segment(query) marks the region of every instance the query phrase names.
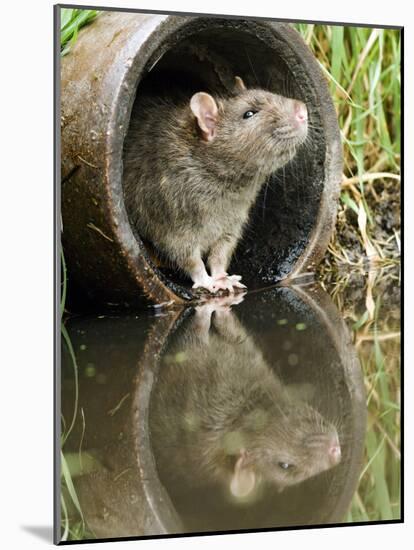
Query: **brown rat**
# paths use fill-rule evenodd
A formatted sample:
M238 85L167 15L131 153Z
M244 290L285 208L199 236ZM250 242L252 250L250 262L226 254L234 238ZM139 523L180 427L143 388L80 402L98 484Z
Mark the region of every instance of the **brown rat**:
M197 312L164 357L156 385L151 398L150 413L151 443L161 477L169 486L188 487L219 482L235 498L243 498L254 494L256 488L264 481L282 490L286 487L299 483L338 464L342 457L336 428L307 402L309 386L284 384L267 364L260 350L228 306L212 301L197 308Z
M156 98L140 98L135 102L124 150L124 189L127 212L142 238L149 240L160 254L192 279L194 288L204 288L212 292L222 289L244 288L238 275L228 276L227 271L233 253L247 223L250 210L262 186L270 175L290 161L307 136L307 110L304 103L260 89L246 89L241 78L236 77L235 94L221 98L200 91L185 101L175 101ZM205 269L204 258L210 273Z

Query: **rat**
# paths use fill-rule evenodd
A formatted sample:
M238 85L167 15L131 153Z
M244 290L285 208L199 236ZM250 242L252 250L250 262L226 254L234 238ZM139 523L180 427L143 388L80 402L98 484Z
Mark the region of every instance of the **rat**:
M184 100L140 96L135 102L124 147L123 174L125 203L130 219L140 236L152 244L160 256L191 278L194 289L201 288L213 293L223 289L231 292L244 288L239 275L229 275L227 271L230 261L248 220L250 211L260 190L271 174L288 163L306 139L308 115L306 105L301 101L284 97L259 88L247 89L242 79L236 76L233 92L226 96L214 95L201 91Z
M151 444L161 477L170 485L181 488L219 482L229 494L238 499L253 496L263 482L269 483L280 492L287 487L297 484L337 465L342 458L337 428L309 404L309 384L285 384L269 366L252 338L231 310L230 304L240 303L244 297L239 293L228 296L237 298L237 302L225 302L226 297L198 306L195 313L165 355L151 399L150 414Z

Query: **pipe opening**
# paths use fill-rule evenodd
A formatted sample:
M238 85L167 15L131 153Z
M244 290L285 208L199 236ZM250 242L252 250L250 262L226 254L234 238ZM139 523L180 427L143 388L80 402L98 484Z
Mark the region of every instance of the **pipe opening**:
M305 101L309 114L308 139L289 164L274 173L263 187L251 212L248 224L233 256L229 272L242 275L242 281L251 289L278 282L289 274L297 261L305 251L317 222L325 180L326 138L316 91L308 68L284 39L260 22L238 20L196 19L167 36L149 60L138 82L132 117L142 97L149 95L168 97L185 94L189 98L197 91L225 93L231 89L236 75L241 76L248 87L260 87L276 93ZM180 295L187 294L192 282L173 268L160 265L154 257L154 250L149 243L144 243L146 259L163 280L172 283L175 292ZM142 244L137 231L133 229L136 239Z

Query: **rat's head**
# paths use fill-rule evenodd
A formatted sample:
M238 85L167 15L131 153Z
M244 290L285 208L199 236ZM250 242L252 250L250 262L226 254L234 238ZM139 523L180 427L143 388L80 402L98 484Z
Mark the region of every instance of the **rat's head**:
M337 429L312 407L308 405L291 402L291 406L273 415L269 412L254 415L265 419L263 427L260 431L254 430L249 437L245 437L246 444L237 454L230 482L230 489L233 495L240 498L248 496L255 488L261 480L272 484L280 491L288 487L299 483L339 464L341 457L341 451Z
M224 158L228 162L236 161L240 171L259 172L267 176L283 166L293 158L298 148L306 139L308 127L306 105L301 101L287 98L261 89L247 89L240 77L236 77L235 95L224 99L215 99L209 94L202 92L197 93L191 98L190 105L191 110L196 119L200 137L208 147L212 147L217 155Z

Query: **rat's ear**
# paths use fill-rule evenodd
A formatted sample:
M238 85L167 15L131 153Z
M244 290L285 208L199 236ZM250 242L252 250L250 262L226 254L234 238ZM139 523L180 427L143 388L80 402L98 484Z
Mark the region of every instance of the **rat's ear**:
M256 486L256 477L255 473L251 467L245 465L245 452L241 450L241 453L235 464L233 473L230 484L230 490L233 496L237 498L243 498L249 495L253 491Z
M245 86L244 82L241 77L237 76L235 77L234 92L238 93L242 92L246 90L246 86Z
M192 112L196 118L204 140L207 141L211 141L215 138L216 132L216 127L218 115L218 108L216 103L212 96L203 92L198 92L191 97L190 106Z

